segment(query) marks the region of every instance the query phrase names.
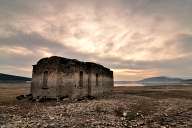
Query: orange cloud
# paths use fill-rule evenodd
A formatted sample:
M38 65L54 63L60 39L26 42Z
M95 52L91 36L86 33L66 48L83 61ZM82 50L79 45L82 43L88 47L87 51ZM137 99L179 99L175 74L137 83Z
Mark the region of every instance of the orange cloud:
M2 14L0 18L0 46L0 52L7 54L5 55L0 55L5 60L10 57L13 61L12 55L17 55L15 61L19 55L21 60L24 59L36 60L37 58L46 57L54 55L58 55L66 57L71 57L91 61L100 62L114 69L116 79L138 79L155 75L159 75L161 70L168 65L168 67L178 71L175 61L186 57L190 58L191 52L191 47L187 47L191 44L191 13L190 9L180 7L181 0L174 0L154 2L147 0L138 1L128 0L108 0L104 1L96 0L88 0L54 1L50 0L46 1L41 1L33 0L33 2L13 2L14 4L7 2L0 4ZM190 62L190 59L188 63L182 63L180 68L182 68ZM183 32L185 36L181 36L182 40L177 38ZM187 3L190 8L191 3ZM10 17L8 19L7 15L8 13ZM171 64L165 64L167 63L171 62Z
M131 69L113 69L115 76L119 76L115 78L118 80L128 80L126 79L132 80L136 80L145 78L155 76L157 76L161 74L157 71L151 70L147 70Z
M24 47L16 46L14 47L4 46L0 48L0 52L5 53L12 54L16 55L14 54L18 55L25 56L33 54L33 52L31 50Z

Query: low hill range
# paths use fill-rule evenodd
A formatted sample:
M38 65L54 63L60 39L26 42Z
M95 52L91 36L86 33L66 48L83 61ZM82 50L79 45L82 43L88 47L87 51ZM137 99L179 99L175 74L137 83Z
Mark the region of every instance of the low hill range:
M159 84L157 85L162 84L192 84L192 79L189 79L175 78L163 76L157 76L159 77L154 77L146 78L142 80L136 81L115 81L115 84L130 84L134 83L141 84Z
M192 84L192 79L188 79L186 80L181 81L185 83L188 84Z
M160 77L154 77L148 78L138 81L138 83L181 83L185 80L184 79L178 78L174 78L162 76L158 76Z
M142 84L192 84L192 79L187 79L175 78L163 76L158 76L160 77L155 77L147 78L142 80L136 81L116 81L113 83L118 84L131 84L135 83ZM33 79L27 77L12 75L0 73L0 83L24 83L29 82Z
M31 80L31 78L19 76L12 75L0 73L0 83L24 83L32 81Z

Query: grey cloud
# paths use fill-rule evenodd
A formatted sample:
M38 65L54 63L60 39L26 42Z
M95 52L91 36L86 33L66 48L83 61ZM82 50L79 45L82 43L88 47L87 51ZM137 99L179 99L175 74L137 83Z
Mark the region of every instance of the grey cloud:
M93 9L95 14L95 20L99 23L103 19L101 18L111 14L108 12L113 10L113 14L118 15L118 20L122 19L133 20L135 16L139 15L143 16L144 15L148 17L148 18L152 18L155 22L154 27L156 27L162 23L166 19L175 21L175 20L183 26L188 26L192 27L191 21L192 21L191 13L192 9L192 0L117 0L105 0L107 1L99 0L69 0L71 1L63 0L64 1L56 0L33 0L33 2L26 0L16 0L14 1L0 0L0 10L1 14L0 17L1 21L7 21L12 16L13 20L22 18L23 15L37 17L41 18L44 15L48 15L52 14L52 15L65 12L68 9L69 12L76 12L85 11L89 12L89 8ZM82 10L83 7L86 10ZM76 6L75 8L72 6Z
M48 40L36 33L29 33L31 34L24 33L20 31L16 31L15 33L16 34L9 37L3 37L5 38L1 37L0 40L1 44L0 45L3 46L7 46L5 45L12 46L22 46L24 47L33 49L37 47L50 47L54 49L55 49L59 48L64 47L64 46L58 43L56 43L53 41Z
M188 65L192 63L192 58L189 58L188 56L186 57L180 58L167 60L155 61L148 61L147 59L144 61L139 61L127 60L123 60L119 58L98 58L98 62L99 62L110 67L114 69L142 69L146 70L150 69L158 71L165 70L177 70L182 69L180 70L188 69L192 70L192 68Z
M192 53L192 35L187 33L181 33L176 35L175 35L170 39L169 39L165 42L166 46L166 48L169 48L171 50L175 50L178 52L178 56L180 53L182 56L182 54L186 56L187 58L184 59L189 59Z
M54 55L67 56L65 57L76 58L83 60L87 60L95 56L94 54L89 54L81 53L72 48L68 47L64 45L59 42L49 40L36 33L29 33L31 34L24 33L20 31L17 31L16 34L9 37L1 37L0 40L0 47L7 46L11 48L15 46L19 47L23 47L29 49L33 53L32 55L22 56L6 54L0 55L0 64L3 65L10 65L25 66L33 64L39 59L43 56L39 55L38 56L37 50L39 50L39 48L47 48L49 52L54 53Z
M176 40L176 44L178 48L179 49L180 49L184 52L188 52L192 53L192 35L190 34L182 34L178 35L178 36Z
M192 9L192 0L117 0L69 0L71 1L65 0L17 0L12 1L6 0L0 0L0 28L1 30L13 33L13 35L6 37L0 36L0 47L5 46L19 46L27 48L32 51L34 55L23 56L9 55L0 55L0 65L24 66L28 66L35 63L39 59L41 58L41 55L37 55L36 50L41 47L46 48L55 55L66 56L66 57L75 58L86 61L95 60L99 63L101 63L108 67L119 69L127 68L132 69L150 69L159 70L166 74L165 70L172 70L171 72L181 72L182 69L187 72L192 72L190 65L192 61L190 56L175 59L156 61L148 61L146 57L146 61L123 60L117 57L110 57L106 58L98 57L96 53L91 53L93 54L78 52L76 49L66 46L60 42L54 41L46 38L35 32L29 33L25 33L21 30L17 29L13 27L14 23L18 23L18 20L24 16L28 16L36 19L40 19L44 16L54 15L58 13L60 14L65 13L66 8L69 8L68 12L72 12L85 11L90 12L89 8L93 9L95 21L99 23L102 22L103 18L109 15L117 15L116 20L122 20L128 21L134 19L134 16L146 16L146 18L152 18L155 23L151 24L152 28L156 28L161 25L164 20L172 21L181 25L181 29L188 29L192 30L192 19L191 15ZM182 53L191 53L192 47L192 35L186 33L175 36L175 39L170 40L166 48L153 48L147 50L152 50L152 53L160 52L169 47L175 47L181 50ZM119 51L123 51L127 53L135 52L135 48L139 51L145 50L145 47L138 47L134 44L142 43L149 44L149 42L154 42L155 38L145 39L144 35L135 34L132 38L138 41L128 42L125 47L120 47ZM53 24L46 28L45 31L49 31L54 34L58 32L63 34L67 34L67 29L72 26L79 27L77 23L63 18L64 22L70 23L70 26L62 26ZM107 39L102 42L107 42L105 48L106 53L116 45L112 39ZM80 38L87 35L80 30L72 34L77 38ZM80 21L85 18L80 15L76 15L74 19ZM102 26L105 29L109 29L106 26ZM128 50L129 46L133 48ZM80 9L84 7L84 11ZM143 21L135 21L139 23ZM72 8L74 4L76 7ZM20 24L25 24L24 22Z

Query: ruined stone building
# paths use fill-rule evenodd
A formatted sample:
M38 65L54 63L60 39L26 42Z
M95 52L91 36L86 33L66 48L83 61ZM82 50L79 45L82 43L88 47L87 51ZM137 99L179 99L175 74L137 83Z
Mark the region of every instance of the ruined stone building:
M102 93L107 93L111 91L113 86L113 73L110 69L106 68L103 66L95 63L89 62L82 62L74 59L70 59L55 56L48 58L44 58L38 61L37 65L33 65L32 81L31 86L31 93L34 98L58 98L62 97L77 98L87 96L96 96L104 94Z

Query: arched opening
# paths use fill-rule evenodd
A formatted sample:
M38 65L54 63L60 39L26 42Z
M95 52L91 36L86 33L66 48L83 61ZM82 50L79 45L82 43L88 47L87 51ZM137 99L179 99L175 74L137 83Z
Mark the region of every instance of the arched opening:
M100 75L96 74L96 86L100 85L99 84L99 80L98 82L99 76Z
M43 74L43 84L42 89L48 89L47 83L48 79L48 71L45 71Z
M79 78L80 76L79 83L79 87L83 87L83 71L80 71L80 72L79 76L80 74Z

